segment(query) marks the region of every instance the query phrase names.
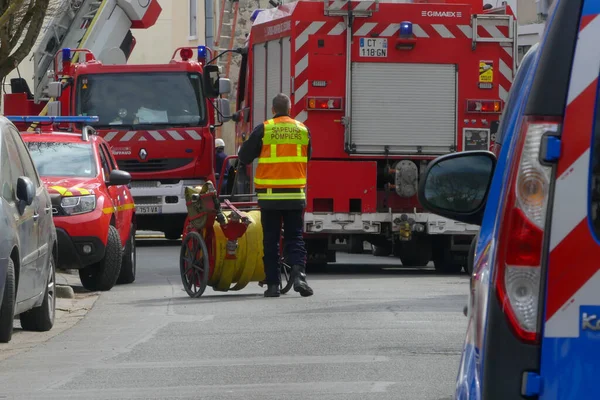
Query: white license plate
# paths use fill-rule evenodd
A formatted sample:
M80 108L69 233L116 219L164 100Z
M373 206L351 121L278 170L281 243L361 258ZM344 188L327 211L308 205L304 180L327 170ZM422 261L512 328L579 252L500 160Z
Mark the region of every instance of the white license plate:
M158 214L162 213L162 207L160 206L136 206L136 213L141 214Z
M359 45L359 57L387 57L387 39L381 38L360 38Z

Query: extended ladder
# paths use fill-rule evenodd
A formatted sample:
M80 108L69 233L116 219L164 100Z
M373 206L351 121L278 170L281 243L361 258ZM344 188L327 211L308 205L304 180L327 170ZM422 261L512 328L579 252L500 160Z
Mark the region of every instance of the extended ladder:
M230 50L234 48L236 38L235 37L239 6L239 0L221 0L220 16L216 42L215 43L215 51L220 52ZM225 77L229 78L230 68L232 60L232 53L229 53L217 60L218 65L224 70ZM227 47L223 47L226 43Z
M79 48L83 43L89 34L88 33L93 26L94 19L106 0L64 0L59 11L50 23L36 50L33 55L34 59L34 99L36 103L49 100L47 94L47 90L49 79L48 72L53 70L53 61L56 54L61 48ZM75 53L74 57L78 57L78 53ZM74 58L75 63L78 58Z

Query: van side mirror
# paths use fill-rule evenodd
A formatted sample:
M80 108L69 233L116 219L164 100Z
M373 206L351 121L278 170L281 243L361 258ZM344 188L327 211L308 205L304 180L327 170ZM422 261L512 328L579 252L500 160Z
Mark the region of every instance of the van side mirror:
M109 176L109 179L107 183L107 186L111 186L128 185L131 181L131 176L128 172L121 170L112 170Z
M221 98L217 98L219 99L216 99L216 107L218 111L217 116L219 122L226 122L232 119L231 111L230 106L231 108L230 103L228 99Z
M17 198L20 202L24 202L28 206L32 204L35 197L35 190L34 186L32 182L27 176L22 176L17 179L17 185L16 194Z
M220 88L219 69L218 65L211 64L204 66L203 71L203 83L205 95L206 97L211 99L219 97Z
M468 151L449 154L438 158L429 163L419 185L418 195L419 201L425 209L435 214L467 224L481 225L488 194L496 163L496 156L490 151Z

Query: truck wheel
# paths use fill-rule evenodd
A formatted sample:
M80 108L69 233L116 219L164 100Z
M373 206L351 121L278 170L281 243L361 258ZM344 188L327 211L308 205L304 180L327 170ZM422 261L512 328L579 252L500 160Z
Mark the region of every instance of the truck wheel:
M15 268L12 258L9 258L2 302L0 308L0 343L9 343L12 337L14 314L16 295Z
M130 236L126 245L124 253L122 258L122 262L120 274L117 283L122 284L129 284L134 282L136 277L136 254L135 231L135 226L133 223L131 226Z
M435 270L441 273L446 273L455 274L461 272L466 262L461 256L460 252L455 252L451 251L451 237L448 235L441 235L434 239L432 256Z
M348 253L353 254L360 254L364 253L364 242L361 237L353 235L348 238Z
M371 244L372 254L373 256L380 257L387 257L391 255L392 251L391 245L385 246L375 245Z
M55 317L56 296L55 283L55 264L53 256L50 254L49 261L49 275L47 279L46 288L44 295L44 299L41 305L24 313L20 314L20 320L23 330L43 332L48 331L53 328Z
M108 291L114 286L120 274L122 259L122 246L118 231L112 224L109 229L107 244L104 257L101 261L97 263L79 270L80 279L84 288L90 291Z
M431 240L428 236L420 235L413 235L410 241L397 242L397 252L403 266L410 267L422 267L428 264L432 257L432 244Z

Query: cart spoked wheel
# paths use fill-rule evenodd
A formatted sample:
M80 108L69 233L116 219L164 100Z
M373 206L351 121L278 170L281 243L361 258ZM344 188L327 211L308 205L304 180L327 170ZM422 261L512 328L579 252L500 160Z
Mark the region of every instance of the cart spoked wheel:
M180 255L180 272L183 285L188 295L193 298L197 298L201 296L205 290L208 282L209 266L209 262L208 251L204 240L200 234L196 232L188 232L182 243Z
M280 283L280 294L286 294L291 288L293 286L292 269L283 259L280 263L280 272L281 276Z

